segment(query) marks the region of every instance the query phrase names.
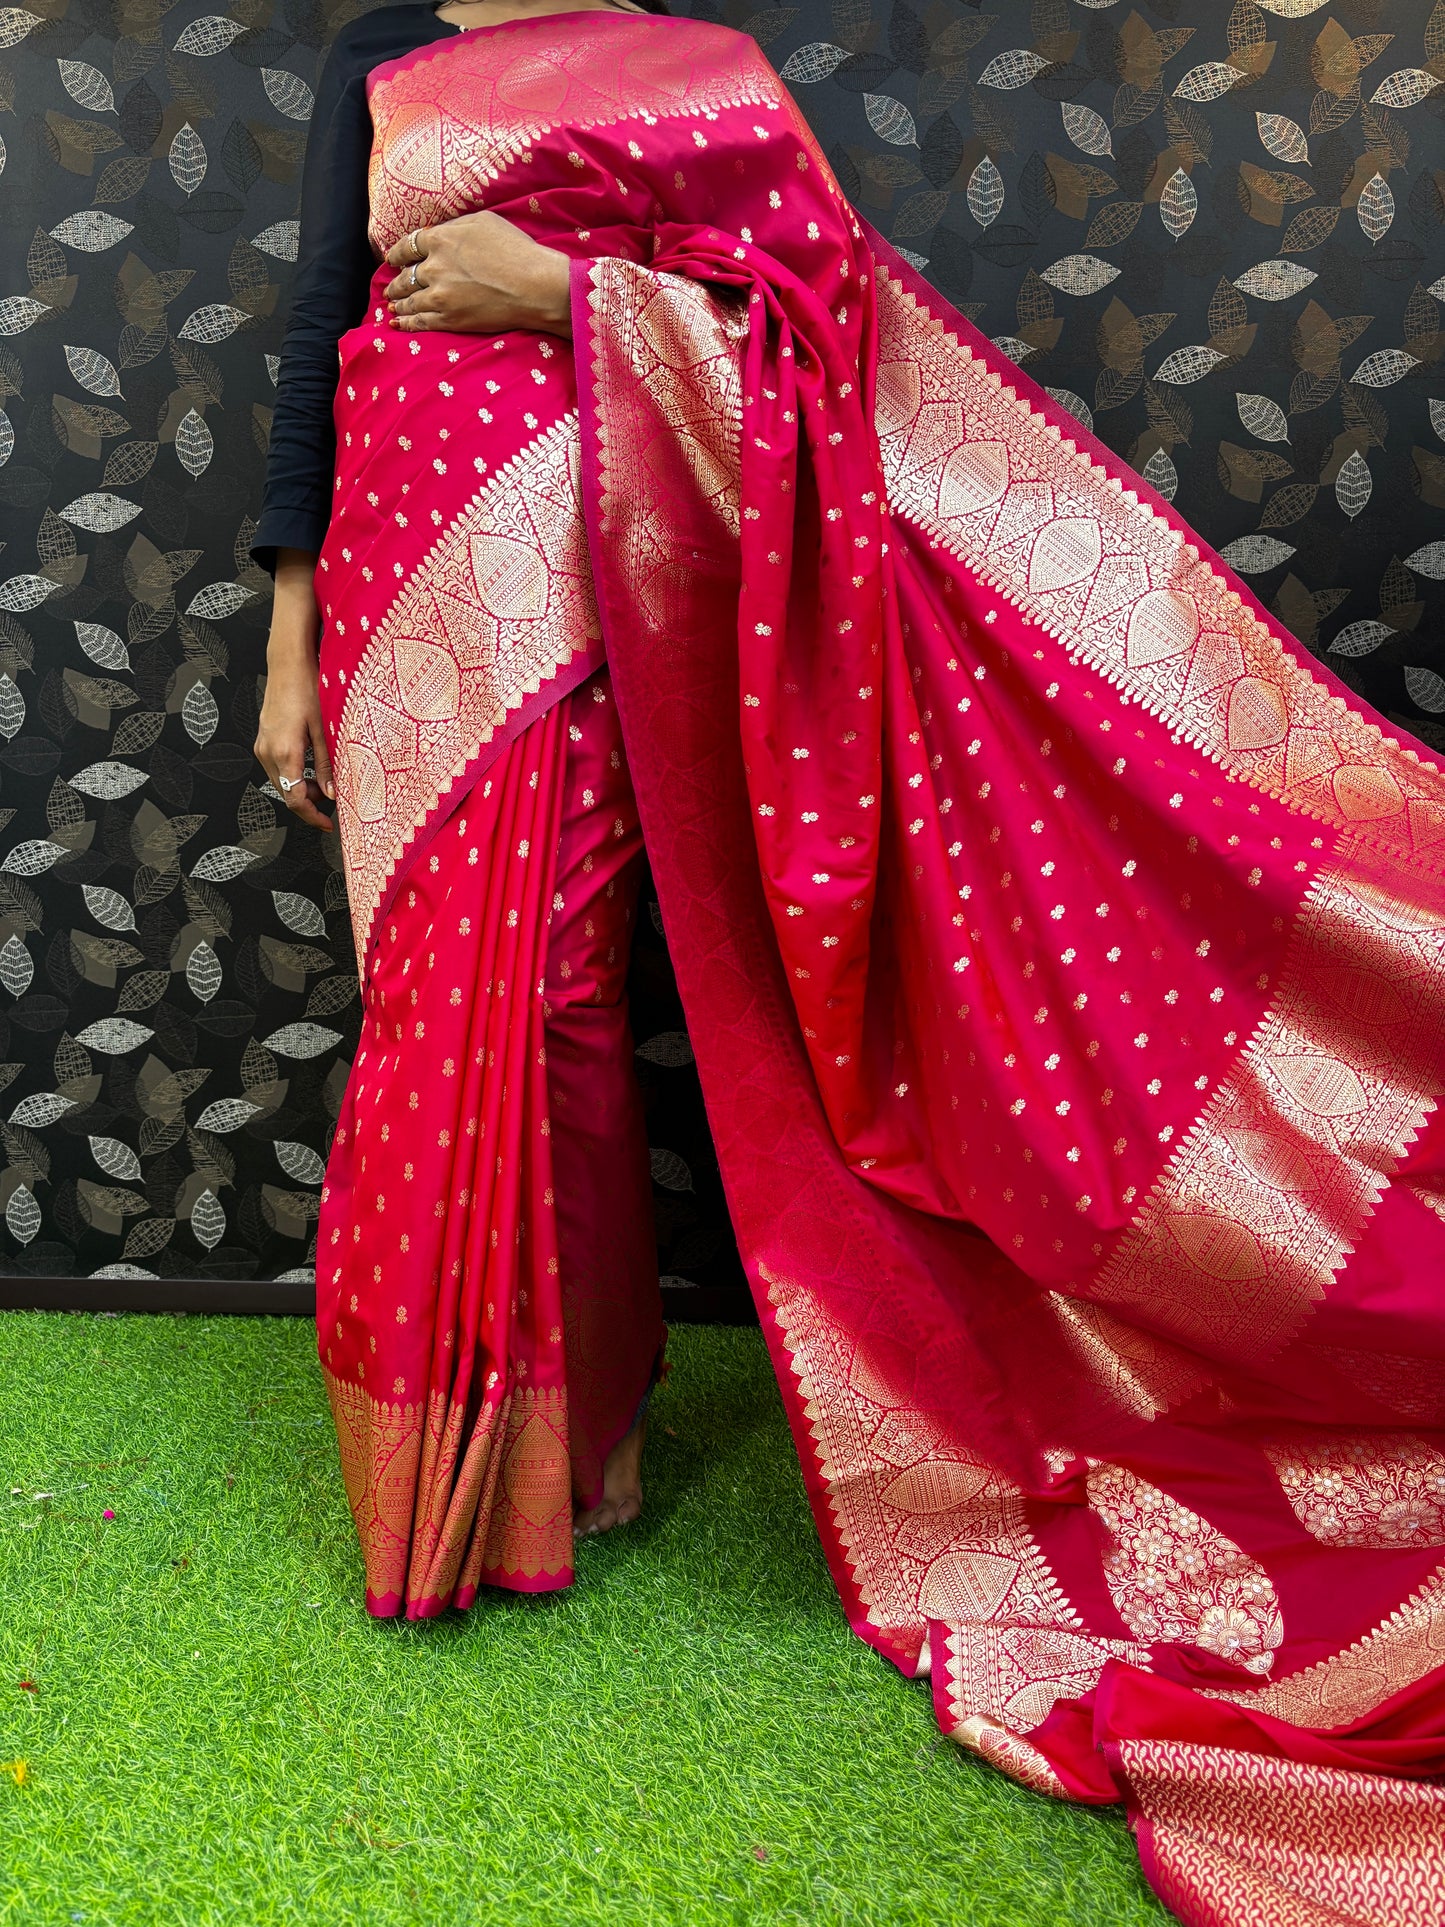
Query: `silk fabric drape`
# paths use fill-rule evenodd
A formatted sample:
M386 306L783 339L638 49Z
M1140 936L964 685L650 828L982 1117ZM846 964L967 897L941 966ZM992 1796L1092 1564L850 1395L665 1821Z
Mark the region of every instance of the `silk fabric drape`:
M732 1210L834 1574L853 1626L907 1671L929 1670L943 1729L1041 1791L1129 1803L1155 1887L1188 1921L1425 1919L1434 1900L1427 1844L1445 1801L1417 1781L1445 1765L1445 1448L1445 1222L1437 1101L1445 1075L1445 780L1300 652L1174 513L945 307L850 211L790 100L750 40L700 23L587 15L509 24L397 62L373 80L375 241L485 203L575 258L575 357L538 338L398 337L369 322L343 344L339 508L322 562L329 703L359 946L380 957L396 906L495 773L529 766L562 697L606 658ZM477 1021L492 1021L494 964L479 956ZM499 880L513 874L501 823L486 845Z

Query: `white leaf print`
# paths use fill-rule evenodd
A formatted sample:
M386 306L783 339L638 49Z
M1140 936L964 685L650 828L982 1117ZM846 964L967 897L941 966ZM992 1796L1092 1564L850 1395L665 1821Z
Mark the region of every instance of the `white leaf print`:
M1280 406L1265 395L1236 392L1236 401L1239 417L1246 430L1261 440L1268 442L1289 441L1288 420Z
M81 890L88 909L93 918L104 927L115 930L134 930L136 926L133 909L127 900L116 891L106 886L84 885Z
M190 874L193 880L217 883L229 881L260 860L256 853L235 845L222 845L205 852L194 865Z
M865 94L863 98L866 115L872 128L883 140L895 145L917 145L917 133L914 118L905 105L893 97Z
M813 84L830 76L850 55L846 49L824 41L807 44L795 50L779 71L781 79L793 84Z
M316 1057L341 1041L341 1034L322 1026L307 1022L296 1022L282 1027L262 1041L265 1048L283 1057L305 1059Z
M1051 63L1035 51L1015 47L1000 53L991 60L979 76L978 85L1005 90L1016 90L1026 85L1039 73Z
M1154 375L1153 380L1171 385L1187 385L1200 379L1227 357L1219 351L1204 345L1190 345L1180 349L1166 359Z
M177 426L175 438L175 452L182 466L193 478L198 478L208 467L214 451L214 444L211 432L199 412L192 407Z
M120 762L101 761L87 767L67 778L71 787L98 800L117 800L142 786L149 780L147 774Z
M1073 144L1081 151L1096 156L1112 156L1112 141L1108 125L1098 113L1081 103L1063 102L1060 107L1065 130Z
M177 185L189 197L203 184L207 169L208 159L203 140L188 121L177 132L172 142L168 156L169 169Z
M928 266L929 257L894 243L896 253L920 273Z
M0 137L0 173L3 173L7 159L7 153L5 143Z
M1143 477L1165 501L1172 501L1177 491L1179 479L1176 467L1167 451L1159 448L1149 459L1142 471Z
M34 976L34 962L18 935L12 934L0 949L0 983L12 997L20 997L28 988Z
M16 45L28 35L40 22L41 17L22 8L11 6L0 8L0 48L7 48Z
M1375 244L1387 233L1394 220L1395 206L1393 195L1384 177L1376 173L1361 191L1356 211L1360 227L1370 241Z
M36 1093L22 1100L11 1114L9 1122L31 1129L46 1128L75 1106L74 1100L56 1093Z
M654 1181L664 1188L673 1191L694 1191L692 1175L686 1162L676 1153L666 1149L652 1148L650 1152L651 1175Z
M201 57L210 57L223 51L241 34L246 31L244 24L223 15L205 15L190 23L183 31L174 44L173 50Z
M0 467L9 461L15 445L15 433L13 425L4 410L0 408Z
M991 158L986 154L977 164L969 178L966 197L970 213L981 226L988 227L1004 206L1005 187L1002 175Z
M114 245L134 231L131 224L103 210L88 209L77 212L49 231L53 239L86 252L100 252Z
M21 691L8 673L0 674L0 735L9 741L15 736L23 725L26 714L26 705Z
M181 327L178 332L180 338L210 345L226 339L234 333L239 325L251 318L246 311L225 303L207 304L196 310Z
M272 900L278 916L287 927L303 936L324 936L327 931L323 913L313 901L306 897L292 892L272 890Z
M1287 163L1309 165L1307 136L1295 120L1281 114L1256 112L1256 122L1261 143L1273 157Z
M636 1048L636 1055L652 1063L663 1067L674 1068L691 1064L694 1060L694 1053L686 1032L680 1031L658 1033Z
M277 1275L275 1282L314 1285L316 1281L315 1266L302 1266L288 1270Z
M1416 666L1404 666L1404 678L1409 695L1417 706L1431 713L1445 712L1445 678L1427 668Z
M1294 19L1307 17L1328 3L1328 0L1257 0L1257 4L1265 11L1278 17Z
M32 297L16 295L0 299L0 335L18 334L31 327L41 315L51 312L47 304Z
M59 59L57 63L63 84L67 92L77 103L93 112L112 112L116 106L110 83L99 69L83 61Z
M189 689L181 707L182 723L191 739L202 747L209 742L219 724L219 708L210 690L204 682L198 680Z
M214 998L223 981L223 973L219 958L209 943L203 941L197 944L186 964L185 973L187 983L193 994L203 1003L208 1003Z
M259 1113L260 1107L245 1099L232 1098L213 1101L202 1112L196 1121L196 1128L219 1134L226 1134L238 1128Z
M1096 293L1119 276L1120 269L1112 263L1086 253L1076 253L1061 258L1039 274L1041 279L1062 292L1078 296Z
M200 589L187 606L186 613L212 620L220 620L237 612L256 592L238 582L215 582Z
M1198 204L1196 191L1188 173L1181 168L1176 170L1162 190L1159 206L1161 220L1167 232L1177 241L1188 231L1196 216Z
M1436 434L1445 440L1445 402L1432 399L1428 404L1431 424Z
M299 244L299 220L285 220L271 225L253 238L252 245L261 252L292 263L297 260Z
M134 1182L142 1176L139 1157L132 1148L116 1138L92 1135L87 1139L96 1164L106 1174L124 1182Z
M278 1162L285 1173L297 1182L306 1185L321 1185L325 1174L325 1162L314 1150L302 1143L291 1141L277 1141L273 1146Z
M1240 69L1219 61L1207 61L1186 72L1174 90L1174 97L1195 103L1207 103L1230 91L1244 76Z
M1445 540L1438 540L1421 547L1406 558L1406 566L1431 579L1445 579Z
M1336 478L1335 489L1337 501L1343 513L1353 521L1369 502L1372 492L1372 477L1367 463L1360 451L1354 450L1342 465Z
M1093 416L1092 411L1082 398L1072 391L1059 387L1052 387L1045 390L1055 402L1089 431L1093 431Z
M266 92L272 103L280 112L294 119L304 121L310 118L314 105L314 96L310 87L297 75L286 70L262 68L261 75Z
M679 1274L668 1273L659 1275L659 1286L664 1290L676 1290L699 1289L698 1283ZM1081 4L1089 4L1091 0L1081 0Z
M112 493L94 492L76 498L59 511L59 517L88 532L109 533L122 528L142 512L140 506Z
M87 1048L96 1050L109 1055L123 1055L140 1047L154 1036L154 1030L125 1017L115 1016L92 1023L77 1034L76 1041Z
M1370 97L1371 104L1400 109L1410 107L1424 100L1443 84L1441 77L1425 69L1405 68L1390 75L1381 83Z
M224 1235L227 1227L227 1218L221 1203L212 1190L206 1189L200 1193L193 1206L190 1219L191 1229L198 1242L208 1251L214 1249Z
M1308 287L1317 279L1317 274L1301 263L1277 258L1272 258L1259 263L1236 278L1233 286L1258 299L1274 302L1286 299Z
M103 354L92 348L67 344L64 349L66 361L72 375L79 385L88 392L96 395L120 397L122 393L119 376L112 362Z
M27 877L42 874L53 866L65 852L64 846L45 839L26 839L14 846L0 862L0 872Z
M127 646L114 631L103 625L76 621L74 627L82 650L93 661L106 668L128 668L130 664Z
M41 1228L42 1216L40 1209L28 1187L22 1184L11 1195L6 1207L5 1216L7 1227L11 1233L22 1246L29 1245Z
M47 577L33 574L18 574L0 584L0 609L18 613L37 607L57 590L59 585Z
M1020 364L1037 352L1035 345L1013 336L1002 335L992 338L993 343L1005 356L1016 364Z
M1295 548L1266 534L1252 534L1237 538L1220 551L1222 558L1241 575L1263 573L1281 565L1296 553Z
M1360 657L1374 652L1384 642L1395 636L1397 632L1387 624L1376 620L1360 620L1349 625L1336 636L1329 646L1329 653L1350 657Z
M1362 361L1350 378L1353 382L1377 389L1393 385L1419 363L1419 358L1401 349L1383 349L1372 354Z
M269 354L264 354L264 359L270 381L274 388L278 384L280 361L280 356Z

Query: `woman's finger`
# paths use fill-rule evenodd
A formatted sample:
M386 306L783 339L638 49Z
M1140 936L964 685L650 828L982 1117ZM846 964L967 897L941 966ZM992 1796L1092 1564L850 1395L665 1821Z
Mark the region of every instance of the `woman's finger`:
M420 228L409 233L387 250L384 258L390 266L400 269L424 259L429 249L430 229Z
M335 789L328 746L323 728L318 721L312 725L310 733L312 750L312 759L316 782L329 800L335 800Z

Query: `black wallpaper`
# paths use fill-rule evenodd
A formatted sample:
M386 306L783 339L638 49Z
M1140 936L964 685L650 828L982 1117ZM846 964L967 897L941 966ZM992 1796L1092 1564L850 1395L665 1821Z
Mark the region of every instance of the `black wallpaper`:
M335 844L291 823L251 760L270 583L248 560L281 341L307 117L323 45L348 13L305 0L239 0L226 15L148 0L38 0L0 8L0 1204L5 1268L37 1274L139 1273L228 1279L301 1275L310 1259L320 1173L358 1022L355 969ZM992 13L966 0L838 0L763 9L699 0L692 10L752 32L792 84L850 196L972 319L1173 500L1307 646L1402 725L1445 749L1445 405L1438 377L1445 282L1445 0L996 0ZM714 1285L737 1274L666 957L645 923L634 975L666 1273Z

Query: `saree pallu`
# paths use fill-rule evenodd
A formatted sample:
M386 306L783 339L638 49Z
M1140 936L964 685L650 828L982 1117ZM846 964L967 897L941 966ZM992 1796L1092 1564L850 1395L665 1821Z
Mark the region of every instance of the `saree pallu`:
M1445 1746L1445 1152L1435 1108L1445 1079L1445 777L1309 660L1173 512L950 310L850 210L789 97L750 39L697 22L583 14L481 29L377 71L371 192L375 243L485 204L574 258L574 352L537 338L398 337L368 322L343 344L338 505L319 574L328 622L324 677L359 952L380 974L397 907L494 784L605 659L733 1216L834 1577L853 1627L909 1675L928 1674L942 1729L1030 1786L1063 1798L1127 1802L1153 1885L1187 1922L1427 1922L1441 1913ZM387 1489L385 1387L356 1350L332 1362L340 1411L357 1418L363 1507ZM425 1385L468 1437L502 1437L475 1372L444 1362ZM439 1483L398 1460L396 1508L420 1529ZM513 1050L504 1109L525 1089L521 993L488 1048ZM523 941L486 925L467 995L492 1022L493 945ZM517 1262L534 1281L546 1219L529 1211ZM509 873L514 825L498 816L485 861ZM537 1141L522 1115L513 1170L524 1194Z

